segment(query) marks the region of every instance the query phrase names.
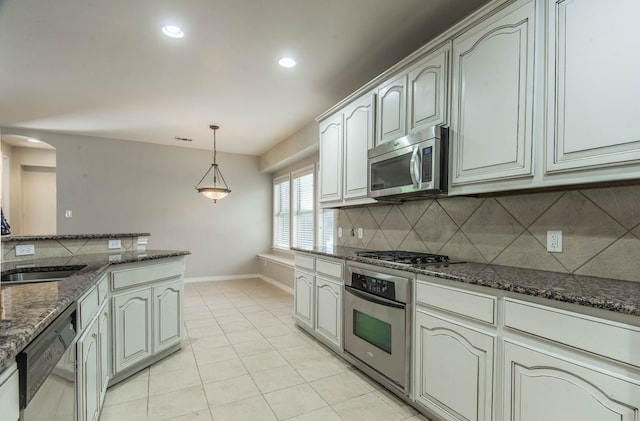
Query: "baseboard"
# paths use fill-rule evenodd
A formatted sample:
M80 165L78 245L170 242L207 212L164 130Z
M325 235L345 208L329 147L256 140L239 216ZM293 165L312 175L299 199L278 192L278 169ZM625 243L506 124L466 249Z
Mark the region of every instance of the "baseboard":
M260 279L279 288L288 293L292 294L294 293L294 289L273 279L268 277L261 274L242 274L240 275L228 275L216 276L194 277L184 278L185 283L213 282L233 280L252 279Z

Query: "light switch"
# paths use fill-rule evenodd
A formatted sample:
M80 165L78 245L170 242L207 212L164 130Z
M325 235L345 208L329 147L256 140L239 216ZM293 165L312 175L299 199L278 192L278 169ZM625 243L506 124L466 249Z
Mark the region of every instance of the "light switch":
M72 210L65 210L65 215L64 213L65 218L72 218Z
M116 240L111 239L109 240L108 241L108 248L111 249L120 249L121 247L121 240L119 239L114 239Z

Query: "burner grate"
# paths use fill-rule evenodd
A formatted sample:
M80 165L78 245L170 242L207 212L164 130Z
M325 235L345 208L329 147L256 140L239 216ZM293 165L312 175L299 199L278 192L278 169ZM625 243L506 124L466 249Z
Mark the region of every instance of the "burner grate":
M405 264L422 264L445 263L449 262L449 257L445 255L426 253L394 250L392 251L370 251L356 252L359 257L368 258L390 262Z

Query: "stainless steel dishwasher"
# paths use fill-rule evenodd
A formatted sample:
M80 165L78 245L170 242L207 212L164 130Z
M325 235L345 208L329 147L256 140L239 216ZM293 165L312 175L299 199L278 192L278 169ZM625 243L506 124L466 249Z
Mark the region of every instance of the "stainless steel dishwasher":
M77 303L70 306L59 316L17 356L19 375L20 403L20 421L46 420L51 421L69 421L75 419L75 408L76 348L77 332L76 325Z

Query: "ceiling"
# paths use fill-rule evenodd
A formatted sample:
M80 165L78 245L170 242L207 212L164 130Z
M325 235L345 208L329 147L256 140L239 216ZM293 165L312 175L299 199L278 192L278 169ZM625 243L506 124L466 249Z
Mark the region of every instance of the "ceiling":
M23 128L207 149L213 146L210 124L221 125L217 135L218 150L258 156L309 123L317 116L478 7L487 0L113 0L0 0L0 124L4 134L11 134L10 128ZM180 24L186 35L181 39L168 38L160 32L164 24ZM277 62L282 55L290 55L299 63L294 69L281 68ZM176 137L189 138L192 142L176 141Z

